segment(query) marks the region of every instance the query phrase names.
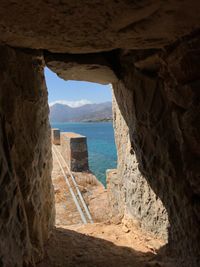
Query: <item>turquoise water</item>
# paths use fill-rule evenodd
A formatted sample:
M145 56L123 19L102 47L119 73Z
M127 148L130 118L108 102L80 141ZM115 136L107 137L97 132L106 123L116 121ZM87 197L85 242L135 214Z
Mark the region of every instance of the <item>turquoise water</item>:
M63 132L73 132L78 133L87 137L88 150L89 156L89 163L90 169L101 182L106 186L106 177L105 173L107 169L116 168L117 162L116 145L115 147L114 134L113 127L111 122L99 122L97 123L53 123L50 125L54 128L59 128Z

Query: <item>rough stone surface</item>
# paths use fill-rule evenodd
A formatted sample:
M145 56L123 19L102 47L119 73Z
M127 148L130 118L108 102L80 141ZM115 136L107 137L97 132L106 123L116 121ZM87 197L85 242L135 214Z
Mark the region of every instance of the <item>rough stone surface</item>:
M189 38L173 46L168 50L159 54L160 62L160 66L158 70L154 71L143 70L135 66L134 62L142 59L141 54L133 53L122 54L119 60L119 72L121 75L121 80L118 84L114 85L114 90L115 96L123 117L129 129L130 142L132 152L135 151L140 170L150 186L163 203L167 211L170 225L169 232L168 245L178 257L179 266L199 266L200 262L200 251L199 242L200 238L199 217L199 203L200 193L199 189L200 157L199 151L200 122L199 114L200 104L199 86L200 74L198 66L199 62L199 36L195 37Z
M50 136L48 116L47 93L43 73L42 58L40 52L34 52L17 50L6 47L0 47L0 128L0 200L0 266L25 266L32 263L43 256L43 245L49 236L50 230L54 223L53 200L52 188L50 176L51 168L51 159Z
M138 1L124 0L119 1L115 0L87 0L83 1L65 0L56 1L40 0L33 1L25 0L1 0L0 15L0 30L1 34L0 39L1 43L6 43L12 46L25 47L37 49L45 49L53 52L84 53L113 50L117 48L134 49L160 48L199 28L200 24L200 6L198 0L170 0L166 1L158 0L142 0Z
M117 185L110 190L113 192L115 201L111 199L111 203L115 203L115 208L114 213L122 214L130 218L138 224L141 228L150 232L157 236L167 240L167 236L168 218L167 213L160 199L155 194L148 184L144 176L140 172L138 168L138 163L136 159L135 154L131 146L128 126L123 118L115 99L113 95L113 121L115 132L115 139L117 148L118 162L117 170L114 175L111 172L108 183L108 189L112 183Z
M56 73L60 77L65 80L76 80L93 82L103 84L105 84L117 82L117 78L112 68L109 63L106 59L102 54L76 55L64 54L53 54L45 53L45 62L50 69Z
M117 170L118 169L110 169L106 171L106 182L108 193L109 204L111 216L112 216L114 221L121 221L122 217L124 216L125 206L125 195L123 189L123 183L121 177L119 177Z
M61 133L61 151L62 155L66 162L70 170L76 172L85 171L89 170L88 160L88 156L87 141L86 137L75 133L65 132L66 133Z
M0 237L0 266L11 266L15 264L17 267L22 265L23 261L27 263L32 262L31 255L32 257L31 247L27 223L27 220L23 203L23 199L20 191L19 186L16 175L13 167L10 160L11 156L7 148L8 144L7 137L5 130L5 121L2 117L2 109L1 112L1 117L0 124L1 122L0 141L0 164L1 168L0 175Z

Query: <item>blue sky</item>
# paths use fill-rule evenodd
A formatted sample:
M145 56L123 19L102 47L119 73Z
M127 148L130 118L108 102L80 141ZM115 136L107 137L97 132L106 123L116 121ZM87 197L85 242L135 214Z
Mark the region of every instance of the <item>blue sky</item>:
M45 74L46 82L48 90L48 99L49 103L54 103L54 102L62 100L62 101L72 105L76 103L77 105L86 103L98 103L102 102L111 101L112 97L112 95L110 85L102 85L94 83L78 81L67 81L63 80L60 78L54 73L47 68L45 68Z

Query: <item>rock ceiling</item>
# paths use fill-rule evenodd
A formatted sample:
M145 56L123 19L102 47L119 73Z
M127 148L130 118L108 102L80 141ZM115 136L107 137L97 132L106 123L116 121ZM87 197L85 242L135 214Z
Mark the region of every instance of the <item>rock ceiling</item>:
M172 0L165 1L157 0L142 0L138 1L130 0L63 0L37 0L33 1L27 0L1 0L0 15L0 43L12 46L46 50L59 53L87 53L103 51L107 51L118 48L129 49L138 49L161 48L183 36L188 34L199 28L200 24L200 6L198 0L182 0L184 1Z

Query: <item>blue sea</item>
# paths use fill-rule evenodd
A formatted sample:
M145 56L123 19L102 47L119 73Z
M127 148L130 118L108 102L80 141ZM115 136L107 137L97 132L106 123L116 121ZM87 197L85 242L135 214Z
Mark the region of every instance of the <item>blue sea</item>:
M78 133L87 137L88 150L89 156L89 165L90 169L95 175L98 179L100 181L106 186L106 170L109 169L116 168L117 163L117 159L116 148L114 138L114 132L113 127L111 122L99 122L95 123L89 122L91 123L53 123L50 125L54 128L59 128L63 132L73 132Z

